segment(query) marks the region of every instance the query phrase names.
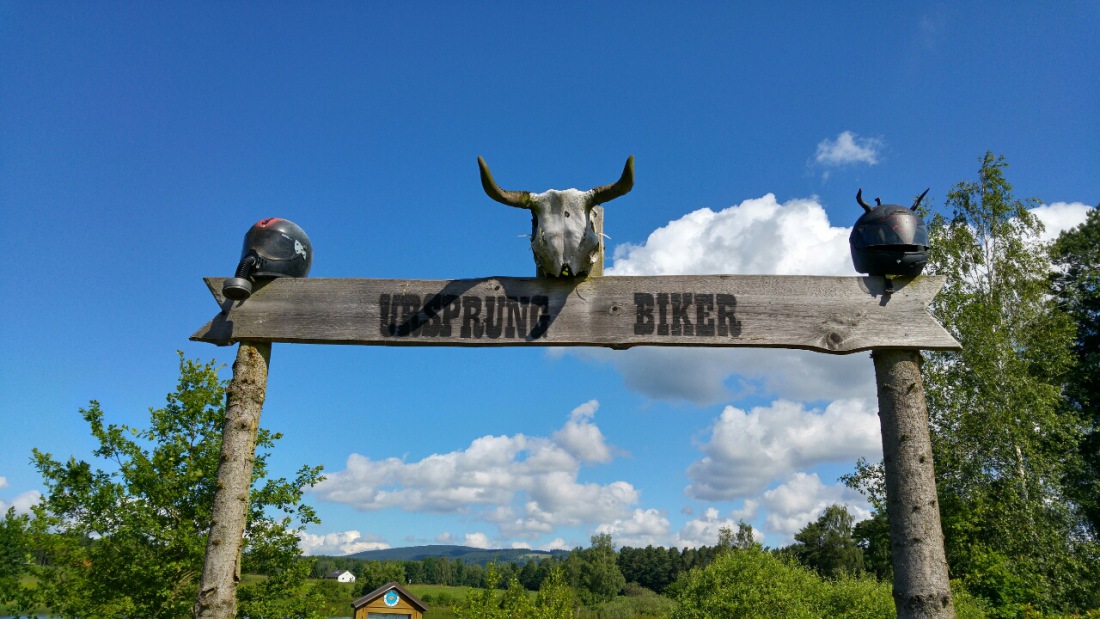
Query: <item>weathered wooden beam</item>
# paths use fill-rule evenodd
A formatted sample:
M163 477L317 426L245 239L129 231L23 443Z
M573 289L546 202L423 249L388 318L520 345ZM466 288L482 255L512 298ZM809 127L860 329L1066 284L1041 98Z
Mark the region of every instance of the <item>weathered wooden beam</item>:
M222 345L243 341L377 345L479 346L601 346L621 349L640 345L796 348L838 354L877 349L959 349L959 343L929 314L927 306L943 284L943 277L929 276L892 280L892 293L886 294L884 278L751 275L709 275L697 276L596 277L578 281L502 277L454 280L308 279L280 278L257 284L250 299L234 303L220 294L224 278L205 278L222 311L190 338Z

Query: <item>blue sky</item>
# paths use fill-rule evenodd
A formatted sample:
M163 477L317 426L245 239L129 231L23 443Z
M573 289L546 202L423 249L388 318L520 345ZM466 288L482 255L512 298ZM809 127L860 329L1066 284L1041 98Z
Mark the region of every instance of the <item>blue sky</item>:
M233 274L245 230L260 217L288 217L307 230L316 252L311 276L439 279L532 274L528 217L483 195L475 159L481 154L506 189L589 188L615 181L628 154L636 157L636 187L606 208L610 274L757 273L851 274L846 229L859 215L855 190L905 204L925 188L940 208L951 185L974 177L984 151L1004 154L1018 197L1038 197L1051 232L1079 223L1100 198L1100 50L1095 43L1100 7L1094 2L972 3L570 3L66 3L0 1L0 213L8 266L0 274L0 507L26 508L43 488L29 461L31 448L87 459L93 446L76 410L97 398L111 422L140 425L176 384L177 351L230 365L235 350L187 341L217 310L201 277ZM289 476L302 464L324 464L330 480L307 495L325 521L302 540L306 552L338 554L377 547L446 542L495 547L573 547L604 531L621 544L712 545L719 526L746 519L768 545L781 545L832 501L866 514L863 500L835 483L858 457L880 458L870 360L865 353L839 357L789 351L673 349L419 349L275 345L263 424L285 434L271 462L274 473Z

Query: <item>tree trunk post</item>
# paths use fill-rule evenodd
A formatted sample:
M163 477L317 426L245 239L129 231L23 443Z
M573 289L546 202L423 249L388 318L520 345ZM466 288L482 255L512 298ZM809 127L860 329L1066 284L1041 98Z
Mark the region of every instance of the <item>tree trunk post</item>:
M233 377L227 389L226 414L211 525L199 591L193 612L194 618L233 619L236 614L236 592L240 579L240 563L260 416L265 398L271 347L269 342L256 343L240 342L233 368Z
M890 541L894 571L893 594L898 618L955 618L955 613L950 588L936 488L928 418L920 367L920 353L916 350L878 350L873 351L882 436Z

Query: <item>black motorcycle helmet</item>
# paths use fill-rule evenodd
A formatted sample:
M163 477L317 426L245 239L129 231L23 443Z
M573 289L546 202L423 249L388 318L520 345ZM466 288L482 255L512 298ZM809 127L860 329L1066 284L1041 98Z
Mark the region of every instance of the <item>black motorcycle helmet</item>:
M866 211L855 223L849 239L853 263L857 272L880 276L915 276L920 274L926 264L929 243L927 229L922 219L915 211L928 190L921 194L910 209L897 205L884 205L877 199L873 208L863 201L861 188L857 193L857 201Z
M257 277L304 277L308 275L312 260L312 248L308 235L296 224L283 218L267 218L259 221L251 227L245 235L241 258L234 278L228 278L223 286L223 295L234 300L248 299L252 290L252 280Z

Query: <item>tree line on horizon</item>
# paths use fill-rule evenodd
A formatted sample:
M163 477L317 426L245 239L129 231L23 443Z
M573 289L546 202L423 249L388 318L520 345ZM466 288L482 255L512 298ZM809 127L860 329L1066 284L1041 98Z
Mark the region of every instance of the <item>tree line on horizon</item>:
M1037 240L1042 225L1030 211L1039 201L1014 197L1003 157L985 153L976 180L958 183L948 193L942 210L927 213L931 243L927 273L946 276L946 283L930 310L963 346L960 351L922 353L939 504L952 587L961 616L1030 617L1100 614L1100 420L1100 209L1091 209L1085 222L1046 244ZM0 522L0 611L68 617L189 617L201 574L225 414L225 385L215 364L186 360L180 355L180 380L163 407L151 409L148 428L109 424L96 401L78 412L96 440L95 463L33 450L32 460L46 488L42 499L28 514L9 509ZM746 526L724 530L716 546L703 549L615 548L610 536L594 536L590 547L528 565L493 564L491 568L444 560L372 566L363 580L446 580L487 590L540 591L529 616L549 617L570 607L611 604L625 593L647 591L676 601L675 617L705 617L708 609L727 608L732 616L764 616L767 608L792 616L811 616L816 603L841 617L860 595L877 601L893 579L882 463L859 461L844 481L865 495L873 508L872 518L855 524L843 506L832 506L795 536L795 544L781 549L760 549ZM325 559L302 559L297 534L320 520L303 500L303 490L323 479L321 467L302 466L293 479L270 479L267 463L279 435L260 429L241 571L264 577L246 580L237 591L241 616L315 616L327 593L311 575ZM526 597L475 594L469 616L497 617L506 602L516 618L528 611Z

